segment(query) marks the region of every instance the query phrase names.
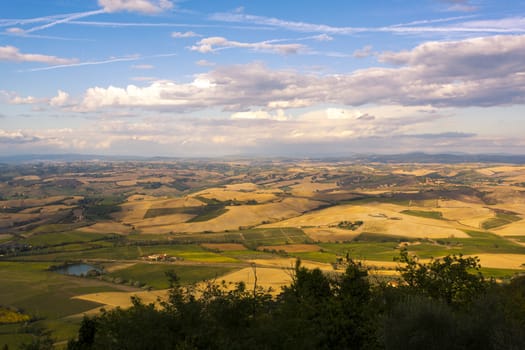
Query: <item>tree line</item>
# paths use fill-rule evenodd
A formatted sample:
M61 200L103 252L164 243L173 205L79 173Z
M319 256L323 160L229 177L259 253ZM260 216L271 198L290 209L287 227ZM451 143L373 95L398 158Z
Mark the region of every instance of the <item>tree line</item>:
M341 274L327 274L318 269L307 269L297 260L290 284L276 297L260 287L249 288L241 282L232 289L223 284L210 283L201 291L179 285L176 274L168 273L171 287L168 299L155 306L134 298L131 308L107 310L96 316L84 317L76 339L69 340L67 350L121 349L368 349L523 349L525 345L525 276L514 278L510 283L502 284L483 278L477 258L452 255L425 263L403 251L400 256L399 279L398 284L372 282L364 266L348 258L345 272ZM28 344L24 349L42 349L46 342Z

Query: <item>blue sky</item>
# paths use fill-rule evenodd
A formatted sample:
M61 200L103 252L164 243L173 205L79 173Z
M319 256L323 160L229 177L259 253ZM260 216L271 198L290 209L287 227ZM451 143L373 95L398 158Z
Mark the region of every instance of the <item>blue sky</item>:
M0 2L0 155L47 153L75 153L158 156L212 156L235 155L292 156L339 156L351 153L456 152L525 154L525 0L312 1L94 0L7 0Z

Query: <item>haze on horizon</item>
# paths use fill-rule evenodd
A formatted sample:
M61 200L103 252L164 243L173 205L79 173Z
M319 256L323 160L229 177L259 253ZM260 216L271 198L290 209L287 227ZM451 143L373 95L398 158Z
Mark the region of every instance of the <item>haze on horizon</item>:
M270 2L266 1L86 0L59 1L9 0L0 2L0 155L59 153L160 156L282 155L340 155L352 152L362 153L449 152L525 154L525 1L454 0L423 0L359 2L337 1Z

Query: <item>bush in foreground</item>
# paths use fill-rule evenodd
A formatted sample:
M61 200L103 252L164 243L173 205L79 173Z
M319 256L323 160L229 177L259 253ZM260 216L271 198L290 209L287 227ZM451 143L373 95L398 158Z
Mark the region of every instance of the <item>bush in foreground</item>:
M327 275L318 269L310 270L303 267L297 262L291 283L274 299L267 290L255 287L249 290L242 282L231 290L225 285L210 284L200 292L178 285L176 275L170 274L171 288L169 299L158 306L144 304L138 299L134 299L132 308L106 311L97 316L84 318L77 339L69 341L68 350L110 349L336 349L521 349L525 343L525 278L517 279L508 285L497 285L483 279L476 259L459 256L449 256L423 265L403 252L400 259L406 264L400 268L401 280L398 287L370 283L366 270L361 265L349 260L344 274Z

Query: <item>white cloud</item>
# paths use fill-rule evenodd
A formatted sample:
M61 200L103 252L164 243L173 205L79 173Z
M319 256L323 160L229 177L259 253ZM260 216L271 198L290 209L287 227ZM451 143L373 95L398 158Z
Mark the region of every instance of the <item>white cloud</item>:
M236 112L229 117L233 120L249 120L258 119L271 120L284 121L290 118L287 117L282 109L278 109L276 114L271 114L266 111L259 110L257 111Z
M143 70L148 70L153 69L156 67L150 64L139 64L137 65L132 65L133 70L134 69Z
M12 27L7 29L6 30L7 33L17 35L23 34L26 32L21 28L16 27Z
M59 107L67 105L67 104L69 101L69 95L68 93L58 89L57 96L53 97L49 102L50 105L54 107Z
M64 24L72 21L78 19L104 13L104 10L97 10L93 11L61 15L42 17L34 19L34 22L38 23L39 22L50 22L43 25L35 27L25 30L17 32L17 34L26 34L46 29L55 26L59 24ZM33 23L29 20L25 22L23 20L22 23Z
M188 38L194 37L198 37L202 36L192 31L188 31L186 32L173 32L171 35L172 38Z
M112 107L124 108L141 107L145 109L183 111L207 109L216 107L235 112L257 109L286 109L328 104L346 106L358 106L367 104L416 106L427 105L444 107L487 106L525 104L525 68L522 61L525 56L525 36L494 36L458 41L425 43L409 51L386 52L378 56L383 62L394 64L394 67L373 67L339 75L323 75L302 73L294 70L271 70L261 63L217 67L210 71L195 76L192 82L181 83L165 80L157 80L144 87L132 85L125 87L112 86L106 87L94 87L87 90L76 109L81 110L96 110Z
M96 109L103 107L132 106L152 107L175 106L180 106L187 109L193 103L194 95L197 95L201 89L191 84L185 84L179 85L169 81L156 81L147 87L141 88L134 85L129 85L125 88L110 86L107 88L94 87L87 90L80 108L89 110Z
M78 61L75 59L69 59L61 58L54 56L45 55L39 54L27 54L21 53L19 49L15 47L11 46L0 46L0 61L26 62L36 62L55 65L60 64L71 64Z
M283 111L272 112L257 110L233 113L228 118L206 117L196 118L180 115L175 118L170 115L155 114L154 118L142 115L142 119L130 119L112 112L110 118L100 119L76 129L66 128L35 130L0 130L0 151L8 154L28 152L36 149L40 152L64 151L99 152L117 154L189 156L196 155L254 154L275 155L341 155L350 152L402 152L418 150L435 152L452 150L457 151L496 152L502 150L506 152L523 153L525 145L521 136L515 137L482 137L470 132L465 132L460 129L442 129L444 117L431 113L435 110L427 106L408 107L392 105L388 106L365 106L361 108L320 108L301 114L292 115Z
M314 24L305 22L289 21L261 16L250 15L238 12L232 13L218 13L211 16L211 19L228 22L234 22L254 24L264 25L282 28L289 30L300 32L314 32L334 34L352 34L360 31L362 28L346 27L337 27L321 24Z
M217 65L213 62L211 62L207 60L201 59L203 60L199 60L195 62L196 65L201 66L213 66Z
M20 97L22 96L16 96L9 100L9 103L14 104L36 104L44 101L43 99L39 99L32 96Z
M245 43L236 41L232 41L222 37L210 37L201 40L189 49L203 53L208 53L227 48L245 48L257 51L272 52L282 54L296 54L307 49L306 46L299 44L275 44L270 41L266 41L251 43Z
M479 79L486 77L496 78L502 74L511 74L525 71L523 64L523 57L525 57L525 35L508 35L477 38L460 41L438 42L428 42L420 45L409 51L383 53L379 57L380 61L413 67L419 70L424 70L424 75L443 78L448 77L456 80L468 77Z
M148 14L152 14L162 12L173 8L173 2L166 0L98 0L99 5L107 12L116 12L123 11L144 13Z
M470 3L470 0L442 0L440 1L449 4L447 10L451 11L470 12L477 10L478 8Z
M212 88L216 86L216 84L208 79L204 78L198 78L200 77L197 78L190 84L200 89L207 89Z
M297 108L306 107L311 105L315 103L312 101L306 99L294 98L295 99L287 100L276 100L270 101L267 103L267 107L273 109L282 109Z
M360 33L375 32L401 34L416 34L420 33L429 34L449 34L457 33L461 34L496 33L525 33L525 19L522 17L515 17L502 19L479 21L467 21L450 24L429 26L428 24L432 24L460 20L466 17L455 17L443 19L431 20L422 20L406 24L400 24L382 27L338 27L322 24L284 20L277 18L251 15L240 12L235 12L231 13L218 13L211 16L212 19L225 22L234 23L242 23L248 25L262 25L296 32L309 33L322 33L334 35L352 35ZM465 4L457 3L457 11L462 5L464 10L468 9Z
M11 131L7 131L0 128L0 144L4 143L13 144L19 144L30 143L38 141L38 137L32 135L22 130Z
M158 78L145 76L139 76L135 77L131 77L130 79L134 81L144 82L147 81L153 81L158 80Z
M370 56L373 54L371 45L367 45L361 49L355 50L352 55L353 57L358 58L365 58Z
M364 115L363 113L358 110L356 111L349 111L345 109L337 108L328 108L327 107L326 112L327 119L357 119Z
M94 61L76 62L60 64L47 67L42 67L30 69L26 71L32 72L50 70L77 67L85 66L100 65L122 62L135 61L143 59L143 57L137 56L128 56L126 57L120 57L112 58L105 60L98 61Z
M321 34L311 37L313 39L319 41L332 41L333 39L333 37L326 34Z

